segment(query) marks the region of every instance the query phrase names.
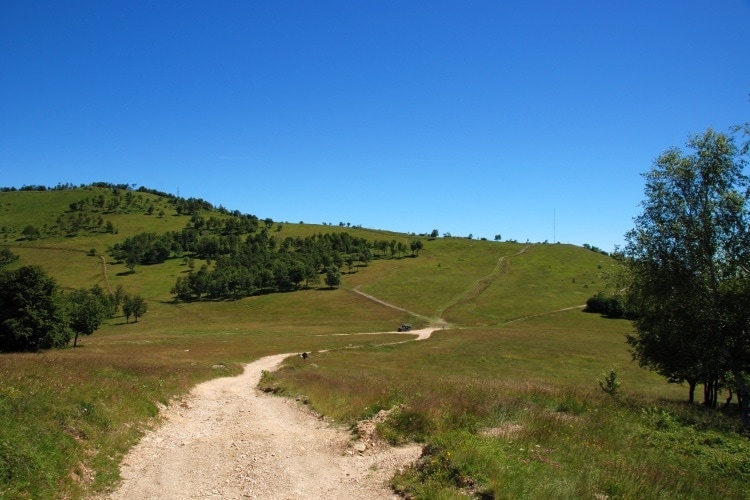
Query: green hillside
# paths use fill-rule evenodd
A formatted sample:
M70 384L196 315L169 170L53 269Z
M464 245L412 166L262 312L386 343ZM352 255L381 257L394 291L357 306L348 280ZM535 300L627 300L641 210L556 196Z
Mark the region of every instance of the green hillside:
M687 389L671 385L632 363L623 338L631 324L580 312L587 298L608 287L605 278L615 263L610 257L572 245L520 244L408 235L359 228L259 220L258 229L278 242L336 232L371 241L423 242L419 254L377 254L371 262L342 268L342 285L331 290L322 283L286 293L261 293L235 300L177 301L170 291L178 278L191 274L186 255L178 251L161 264L137 265L132 274L125 263L112 258L108 249L139 233L179 232L195 224L194 216L219 221L248 216L203 203L186 208L181 199L162 193L102 185L51 190L0 192L0 245L20 257L7 268L39 264L66 290L97 285L143 296L149 312L135 323L119 315L106 321L96 333L79 341L82 347L34 353L0 354L0 480L0 498L81 497L103 492L117 483L119 461L157 416L158 408L202 380L239 373L243 364L270 353L331 350L317 355L315 369L292 360L264 382L287 394L305 393L314 408L347 425L398 404L402 410L379 430L391 441L416 440L427 443L430 461L393 479L395 487L418 498L453 498L465 493L491 497L636 498L742 497L750 472L750 447L721 414L684 406ZM394 331L403 322L419 327L438 322L444 327L428 341L388 346L379 345L405 336ZM605 394L596 381L617 364L623 393L616 400ZM196 259L194 269L216 267L215 260ZM355 334L392 331L379 337ZM388 307L368 295L398 307Z

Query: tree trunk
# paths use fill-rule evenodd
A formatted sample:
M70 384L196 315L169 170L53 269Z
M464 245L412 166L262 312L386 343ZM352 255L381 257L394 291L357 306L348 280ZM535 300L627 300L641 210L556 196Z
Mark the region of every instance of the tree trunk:
M731 372L734 377L737 388L736 392L740 410L742 424L745 429L750 429L750 406L747 404L750 403L750 394L744 380L741 369L736 361L731 355L728 348L724 345L722 349L724 356L728 363Z
M697 381L692 380L688 380L689 388L689 397L688 401L690 404L694 403L695 397L695 391L697 383Z
M733 393L730 387L728 390L729 394L725 403L722 408L722 410L726 410L729 406L733 397Z
M737 393L743 427L746 429L750 428L750 408L747 403L750 402L750 395L746 384L745 383L740 370L736 369L735 363L732 363L732 372L734 376L737 387Z
M704 383L704 406L711 408L716 408L717 404L718 396L718 385L719 387L718 377L711 375Z

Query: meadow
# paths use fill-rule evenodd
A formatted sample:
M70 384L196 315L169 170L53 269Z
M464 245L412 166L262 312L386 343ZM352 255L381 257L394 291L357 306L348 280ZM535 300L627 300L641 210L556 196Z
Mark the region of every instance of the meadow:
M181 230L191 218L177 214L157 195L145 193L140 208L102 215L116 226L118 233L54 234L30 242L18 235L27 224L52 228L72 202L107 190L90 188L65 191L0 193L0 226L8 228L3 244L21 258L10 266L41 264L64 288L120 286L147 299L150 311L135 324L120 316L107 320L98 331L78 342L82 347L36 353L0 354L0 498L78 498L105 492L117 484L119 461L148 428L158 424L158 410L202 380L241 373L242 365L266 354L312 351L312 364L293 357L261 383L288 397L303 394L314 409L349 427L383 409L392 411L391 418L379 426L380 435L395 444L407 441L425 443L425 457L392 480L395 489L415 498L456 498L466 494L487 498L744 498L750 473L750 449L734 415L685 404L688 389L670 384L632 363L624 339L631 323L584 313L580 307L590 295L607 288L606 276L614 264L612 258L571 245L501 243L454 238L423 239L424 247L418 257L382 258L344 274L341 287L261 295L233 301L175 303L169 292L177 277L189 271L182 257L129 273L123 264L106 261L106 247L141 231ZM269 234L280 238L338 231L370 239L409 241L416 236L355 228L276 222ZM428 341L383 345L406 337L393 331L402 323L426 327L428 318L446 324ZM622 390L616 398L605 394L596 381L616 365ZM355 288L412 312L386 307L354 292ZM143 206L154 203L165 213L145 215ZM100 256L105 255L108 283ZM393 332L374 337L367 332Z

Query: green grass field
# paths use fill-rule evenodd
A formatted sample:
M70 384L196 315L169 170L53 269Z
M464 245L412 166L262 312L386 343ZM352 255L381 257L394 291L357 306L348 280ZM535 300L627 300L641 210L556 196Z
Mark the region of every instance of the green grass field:
M314 351L315 364L292 359L263 382L288 395L303 394L316 410L349 425L382 409L396 409L379 433L394 443L415 440L426 444L426 458L393 480L394 487L417 498L457 498L465 494L501 498L746 498L750 467L750 449L735 416L684 404L688 389L672 385L632 363L623 338L631 324L584 313L578 306L607 285L604 278L614 264L609 257L570 245L526 245L451 238L425 239L420 256L377 260L345 276L337 290L316 289L264 295L233 301L174 303L168 289L188 270L180 257L127 274L124 264L107 263L108 284L145 297L150 311L135 324L119 316L106 321L99 331L79 341L82 347L29 354L0 354L0 498L78 498L105 491L117 482L119 461L157 417L158 408L205 379L239 373L242 365L266 354ZM107 247L137 232L179 230L189 222L150 193L142 196L165 211L164 215L146 215L142 209L107 214L119 232L70 236L55 234L33 241L18 239L25 225L52 227L72 202L109 191L91 188L69 191L0 193L0 227L6 227L4 244L21 258L10 266L40 264L65 289L107 285L100 257ZM425 327L426 320L372 301L354 292L355 288L422 316L449 322L428 341L382 346L405 335L396 333L375 337L356 333L392 331L403 322ZM269 232L278 238L342 231L365 238L410 241L413 236L356 228L284 223ZM615 399L602 392L596 380L616 364L623 393Z

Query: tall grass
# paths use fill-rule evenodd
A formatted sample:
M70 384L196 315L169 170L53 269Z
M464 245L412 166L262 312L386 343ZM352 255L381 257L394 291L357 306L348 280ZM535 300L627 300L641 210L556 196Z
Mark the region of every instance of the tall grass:
M621 335L630 328L628 322L607 320L577 311L555 314L555 321L528 320L507 328L440 331L431 340L411 345L372 347L365 350L327 353L316 358L315 366L292 360L274 376L273 384L289 393L304 393L312 406L326 414L352 423L382 408L397 408L390 420L380 427L381 435L396 443L411 440L424 441L426 455L419 463L394 479L394 487L418 498L456 498L469 492L496 498L535 498L545 496L557 498L745 498L745 485L750 476L750 443L738 432L735 418L683 404L687 389L666 384L657 377L630 364ZM596 380L615 361L621 366L622 397L614 399L600 390Z

